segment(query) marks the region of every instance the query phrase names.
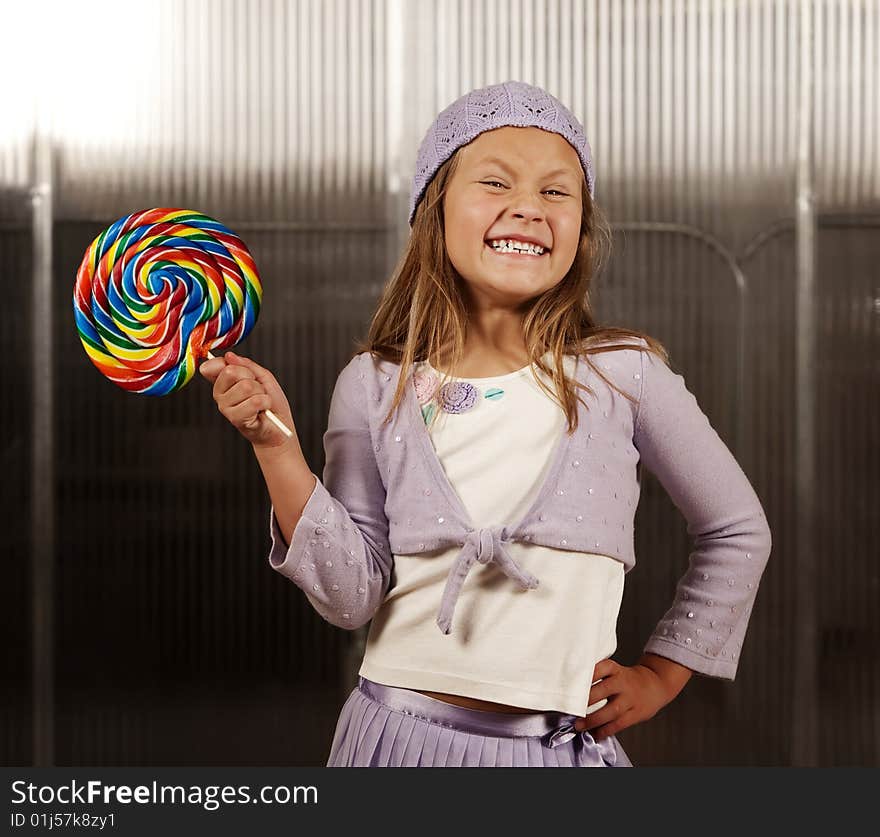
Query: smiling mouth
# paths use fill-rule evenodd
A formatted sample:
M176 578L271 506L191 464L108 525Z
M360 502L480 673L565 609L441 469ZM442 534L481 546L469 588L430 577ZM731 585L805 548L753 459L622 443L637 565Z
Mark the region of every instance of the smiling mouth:
M551 251L549 249L545 249L543 253L539 255L533 253L512 251L502 252L497 250L484 241L484 246L493 253L493 255L501 257L511 257L520 260L532 260L536 261L548 256Z

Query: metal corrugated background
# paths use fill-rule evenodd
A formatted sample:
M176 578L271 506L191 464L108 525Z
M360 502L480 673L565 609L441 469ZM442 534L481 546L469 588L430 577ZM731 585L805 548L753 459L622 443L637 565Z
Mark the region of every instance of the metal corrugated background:
M597 303L606 322L641 328L658 337L761 496L775 540L734 684L697 676L659 716L620 735L636 764L877 764L880 751L880 574L869 526L877 507L878 435L870 406L878 381L880 146L880 4L875 0L623 1L309 0L163 0L137 16L138 38L120 38L126 8L95 0L87 13L57 5L47 33L45 2L15 12L9 26L18 33L0 68L22 80L9 94L0 123L0 264L9 304L0 310L4 563L2 625L8 638L0 700L0 756L5 764L148 764L219 763L323 764L339 709L359 663L364 631L351 635L323 623L295 588L268 568L268 495L249 448L218 415L204 380L167 399L138 398L101 379L84 355L70 315L73 280L83 250L115 218L146 206L188 206L218 217L245 237L264 278L264 309L242 352L274 371L291 400L302 445L316 474L323 465L322 439L332 386L407 236L406 205L418 144L435 114L468 89L513 78L544 86L568 105L585 125L595 156L598 199L615 225L615 254ZM630 664L669 603L690 549L683 521L655 479L647 477L637 515L637 570L628 576L616 659Z

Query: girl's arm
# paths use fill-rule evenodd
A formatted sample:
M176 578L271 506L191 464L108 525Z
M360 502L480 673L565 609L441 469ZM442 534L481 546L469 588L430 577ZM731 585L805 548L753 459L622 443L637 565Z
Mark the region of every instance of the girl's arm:
M659 678L667 691L669 701L675 698L688 682L693 672L688 668L667 658L650 653L643 653L637 664L651 669Z
M300 587L316 611L331 624L350 630L361 626L371 619L389 590L393 560L388 539L388 521L384 513L385 489L378 470L365 409L364 389L358 377L357 357L352 359L340 372L331 399L327 429L324 435L325 464L322 480L309 471L305 460L290 451L280 457L260 451L257 457L264 474L272 501L270 512L271 550L269 556L270 566Z
M283 446L272 448L254 446L254 452L264 477L285 549L290 545L297 524L309 499L313 493L318 479L311 471L303 455L297 439L295 435Z
M697 673L734 680L752 605L771 550L771 533L760 502L746 475L685 386L684 379L653 353L641 352L641 389L633 439L644 465L656 476L686 520L693 543L688 568L678 582L673 604L662 618L644 647L644 652L665 657Z

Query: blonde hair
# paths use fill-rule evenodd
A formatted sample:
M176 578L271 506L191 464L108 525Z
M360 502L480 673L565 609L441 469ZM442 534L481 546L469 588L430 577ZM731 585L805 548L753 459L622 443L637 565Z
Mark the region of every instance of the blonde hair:
M439 357L448 347L450 360L443 381L454 377L462 358L469 318L462 286L463 281L449 259L445 246L443 198L458 164L458 150L439 169L428 186L414 216L411 234L401 258L383 289L365 339L358 341L354 354L367 351L375 357L401 365L402 370L389 412L383 423L389 422L403 397L415 362ZM577 400L585 404L574 388L593 394L591 388L564 374L563 355L572 354L585 357L601 378L632 402L633 397L617 388L589 360L589 356L622 348L652 351L668 363L668 353L659 341L636 330L597 325L590 300L592 284L611 253L611 229L602 211L592 199L582 177L582 215L579 244L571 268L559 283L525 304L523 315L524 342L532 365L554 381L555 393L536 375L539 385L560 404L566 415L570 435L578 426ZM649 348L629 343L595 345L624 338L644 338ZM551 352L553 364L547 365L542 358Z

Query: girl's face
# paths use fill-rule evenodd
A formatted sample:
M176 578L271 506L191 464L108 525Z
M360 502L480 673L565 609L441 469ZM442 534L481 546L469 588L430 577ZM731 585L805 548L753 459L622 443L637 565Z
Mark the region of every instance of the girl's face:
M577 152L562 136L537 128L508 126L483 133L458 151L458 165L444 195L445 242L449 257L479 307L516 307L557 285L571 268L579 242L582 209L581 192L583 173ZM544 248L544 254L496 252L490 242L513 237L536 242Z

